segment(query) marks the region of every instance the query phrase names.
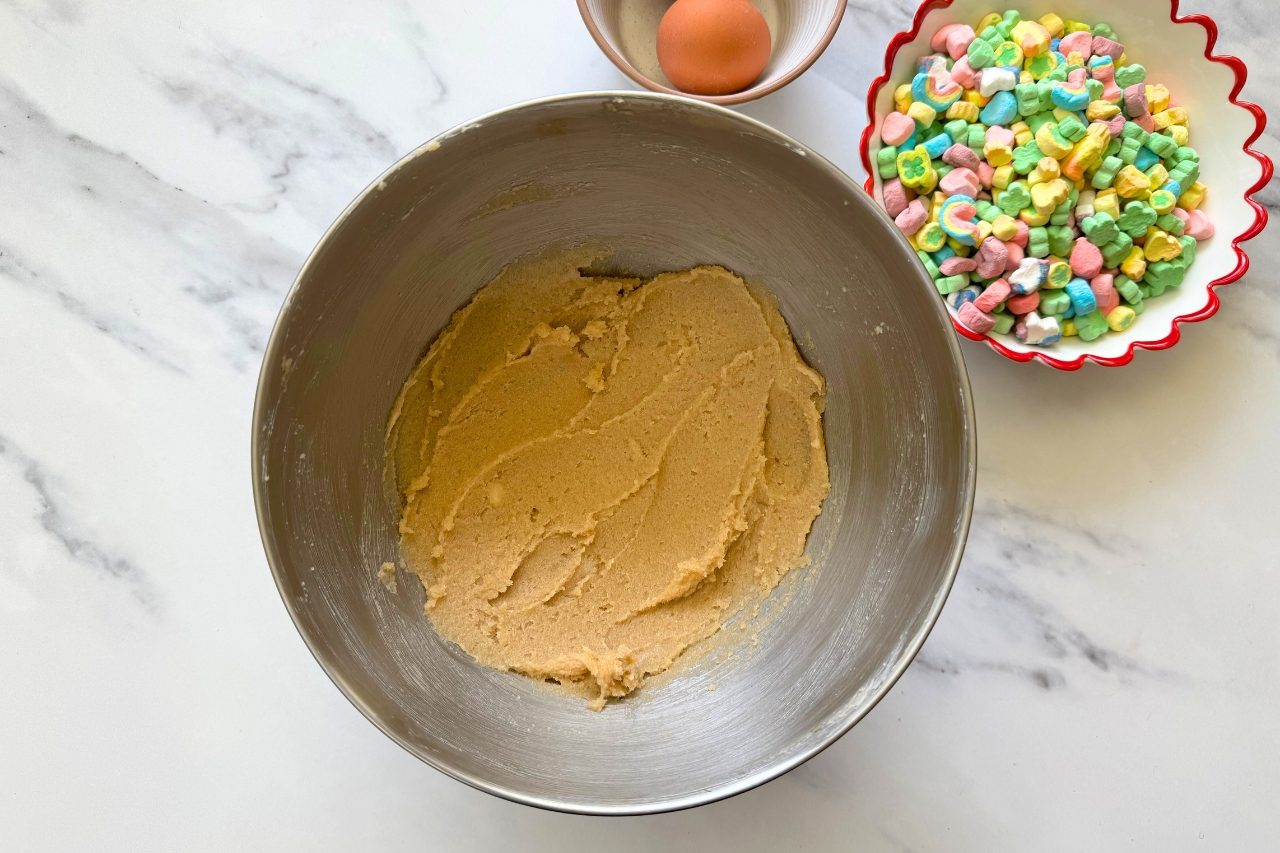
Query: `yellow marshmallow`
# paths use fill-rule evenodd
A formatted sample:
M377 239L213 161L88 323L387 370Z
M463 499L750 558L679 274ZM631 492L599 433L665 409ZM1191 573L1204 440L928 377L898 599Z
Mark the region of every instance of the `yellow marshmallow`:
M910 105L913 103L912 93L910 84L903 84L895 89L893 96L896 111L906 114Z
M1127 165L1117 174L1114 184L1114 188L1119 196L1128 199L1146 199L1150 194L1150 182L1145 174L1132 165Z
M1120 110L1119 106L1104 100L1095 100L1090 103L1086 110L1086 117L1091 121L1105 121L1110 119L1119 114Z
M924 102L916 101L911 103L909 107L906 111L907 115L915 120L920 127L927 128L936 118L937 113L934 109Z
M1187 210L1193 210L1198 209L1203 202L1207 193L1207 187L1202 183L1197 181L1184 191L1179 198L1178 207Z
M1168 108L1169 101L1171 96L1169 90L1161 84L1148 84L1145 89L1148 102L1148 111L1153 114L1160 112Z
M1121 305L1114 308L1106 317L1107 324L1112 331L1119 332L1123 331L1129 327L1133 322L1137 313L1127 306Z
M1123 274L1132 280L1139 281L1145 273L1147 265L1143 247L1135 246L1120 264L1120 269Z
M1012 240L1017 234L1016 220L1007 215L1000 214L991 225L992 229L992 234L1002 241L1006 242Z
M1118 196L1116 189L1112 188L1098 193L1094 202L1094 209L1095 213L1106 213L1113 219L1118 220L1120 216Z

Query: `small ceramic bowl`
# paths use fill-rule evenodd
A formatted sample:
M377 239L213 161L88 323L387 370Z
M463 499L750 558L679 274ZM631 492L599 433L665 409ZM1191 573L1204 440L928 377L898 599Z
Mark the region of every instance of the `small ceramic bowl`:
M961 324L952 312L955 329L969 339L987 342L994 350L1016 361L1038 360L1057 369L1076 370L1089 360L1109 367L1129 364L1136 349L1166 349L1178 342L1180 324L1205 320L1216 312L1220 301L1213 289L1241 278L1250 263L1240 244L1259 234L1267 222L1267 211L1251 197L1271 179L1274 167L1266 156L1249 148L1265 128L1266 116L1260 107L1236 99L1246 79L1246 67L1238 58L1213 54L1218 31L1212 19L1201 15L1179 16L1179 0L1129 0L1122 4L1095 4L1066 0L1040 0L994 5L988 0L927 0L918 8L910 31L896 35L886 50L884 75L875 80L868 91L869 123L861 139L862 161L869 175L865 188L880 201L882 184L872 164L882 143L878 134L882 120L893 109L892 92L899 83L910 81L917 58L930 53L929 40L943 26L951 22L975 23L994 9L1017 8L1024 17L1037 18L1051 10L1066 19L1110 23L1124 45L1130 62L1143 64L1149 82L1166 84L1175 102L1188 110L1192 145L1201 155L1201 180L1209 189L1203 208L1215 225L1215 236L1198 244L1196 258L1182 285L1148 301L1136 323L1124 333L1107 333L1089 343L1072 336L1043 349L1018 342L1012 335L979 335Z
M659 23L673 0L578 0L579 11L594 40L609 59L634 82L652 91L685 96L720 105L738 104L754 100L785 86L809 68L830 43L842 19L847 0L751 0L766 18L772 38L772 53L764 71L751 87L731 95L709 96L691 95L676 89L662 72L657 59L656 39Z

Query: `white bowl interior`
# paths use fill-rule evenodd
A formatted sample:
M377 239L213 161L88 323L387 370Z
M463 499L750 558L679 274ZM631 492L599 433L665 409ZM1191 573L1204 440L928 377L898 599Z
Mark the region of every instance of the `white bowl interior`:
M840 5L839 0L750 0L765 18L771 32L772 48L769 62L759 78L746 92L752 92L770 87L802 64L821 43ZM659 66L656 48L657 29L663 15L675 0L586 0L586 5L607 43L639 74L663 87L676 91Z
M1261 165L1242 151L1256 124L1251 113L1229 102L1235 76L1227 66L1204 59L1207 33L1199 24L1173 24L1168 0L1133 0L1112 6L1068 0L1013 3L1025 17L1037 18L1052 11L1067 19L1111 24L1127 52L1126 62L1142 64L1147 70L1147 82L1167 85L1174 101L1189 112L1190 144L1201 154L1201 180L1209 189L1203 208L1216 226L1215 237L1199 243L1195 260L1182 285L1146 302L1144 312L1126 333L1108 333L1089 343L1077 337L1065 338L1047 348L1030 347L1011 335L995 336L1002 345L1017 352L1039 351L1066 362L1084 355L1117 358L1136 342L1157 342L1169 336L1175 318L1194 313L1209 304L1209 284L1233 271L1237 263L1231 240L1248 229L1254 221L1254 212L1244 199L1245 193L1261 177ZM870 147L873 162L881 144L878 132L885 115L893 109L892 92L897 85L910 81L918 57L932 52L928 45L934 33L949 22L976 24L986 13L1012 7L973 0L958 0L950 7L929 12L915 41L903 45L895 59L890 82L882 87L876 99L876 133ZM875 196L881 200L882 181L875 175Z

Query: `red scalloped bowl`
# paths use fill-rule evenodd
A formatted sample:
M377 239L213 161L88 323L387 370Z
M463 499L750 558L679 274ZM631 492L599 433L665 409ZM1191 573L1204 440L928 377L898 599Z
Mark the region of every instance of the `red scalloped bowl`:
M1148 81L1166 84L1175 102L1188 110L1192 145L1201 155L1201 180L1209 189L1203 208L1215 225L1215 236L1198 244L1196 258L1182 285L1146 302L1146 310L1126 333L1107 333L1091 342L1070 336L1044 349L1025 345L1010 335L980 335L963 326L952 314L956 331L974 341L985 341L1000 354L1023 363L1034 359L1061 370L1076 370L1089 360L1108 367L1129 364L1136 349L1166 349L1178 342L1180 324L1205 320L1216 312L1220 301L1214 289L1239 279L1249 267L1249 258L1239 245L1257 235L1267 223L1267 211L1251 197L1270 180L1274 169L1270 159L1250 147L1264 130L1266 118L1262 108L1236 99L1246 80L1246 66L1236 57L1213 54L1218 31L1212 19L1202 15L1178 16L1179 0L1128 0L1124 3L1030 2L999 4L977 0L927 0L917 9L910 32L897 34L886 49L884 74L872 83L867 98L869 121L861 140L862 161L869 175L865 189L880 200L881 182L872 164L881 145L878 129L885 115L893 109L893 87L910 79L917 59L931 52L929 41L941 26L954 22L974 24L988 12L1016 7L1025 17L1037 18L1051 10L1064 18L1095 23L1103 19L1115 29L1131 61L1146 67Z

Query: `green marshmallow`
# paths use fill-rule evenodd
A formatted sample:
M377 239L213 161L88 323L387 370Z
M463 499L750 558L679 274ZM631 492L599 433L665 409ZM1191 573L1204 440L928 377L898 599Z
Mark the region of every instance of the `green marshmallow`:
M1183 261L1185 267L1189 267L1194 263L1197 247L1197 243L1195 238L1188 236L1181 236L1177 239L1182 247L1182 252L1177 259Z
M1119 67L1115 70L1114 77L1115 83L1122 89L1145 82L1146 76L1146 70L1141 64L1133 64Z
M1091 183L1094 188L1100 190L1106 189L1112 185L1120 169L1125 165L1118 156L1107 156L1094 174Z
M1014 149L1013 154L1012 165L1015 172L1021 175L1026 175L1030 173L1044 156L1036 142L1033 138L1027 143Z
M966 135L969 125L964 119L955 119L946 123L943 127L944 131L950 136L952 140L960 140Z
M917 143L921 143L937 136L943 132L942 127L935 121L928 126L918 131L917 139Z
M1037 310L1042 314L1060 314L1065 311L1070 304L1070 298L1064 290L1053 290L1041 289L1039 306Z
M1131 305L1141 303L1142 297L1139 286L1125 275L1121 274L1115 277L1114 282L1114 287L1124 300Z
M1138 284L1139 291L1144 300L1151 297L1153 294L1151 286L1143 281L1139 281Z
M1013 181L1001 195L997 203L998 207L1006 214L1010 216L1015 216L1032 202L1029 189L1024 181Z
M1193 148L1186 146L1182 146L1177 148L1175 152L1168 158L1175 163L1179 163L1187 160L1198 163L1200 159L1198 152Z
M1088 79L1086 82L1086 88L1091 102L1101 99L1105 88L1104 84L1100 80Z
M878 172L881 178L887 180L896 176L897 172L896 159L897 151L894 146L886 146L877 151L877 162Z
M976 70L991 66L994 61L994 49L989 41L980 38L976 38L968 45L967 54L969 65Z
M969 285L968 275L961 273L954 275L935 279L935 286L941 294L946 295L953 293Z
M1180 237L1185 229L1185 224L1182 219L1171 213L1159 215L1156 221L1156 227L1176 237Z
M996 315L993 331L999 334L1008 334L1015 323L1015 317L1007 313Z
M1099 22L1091 28L1092 35L1102 37L1114 41L1118 41L1117 34L1107 23Z
M1100 248L1117 239L1120 231L1111 215L1105 212L1101 212L1084 218L1080 223L1081 229L1090 243Z
M941 275L940 269L928 253L917 249L917 254L921 261L924 265L931 278L938 279Z
M1071 252L1075 236L1071 228L1064 226L1051 226L1046 227L1049 252L1059 257L1068 257Z
M1108 268L1118 267L1132 250L1133 246L1133 239L1126 233L1120 232L1116 239L1101 248L1104 264Z
M1096 339L1109 329L1108 325L1104 316L1097 309L1089 314L1075 317L1074 322L1076 326L1077 332L1082 340L1088 342Z
M1004 40L1004 38L993 24L984 29L981 33L977 34L977 38L985 41L991 43L993 47Z
M1016 85L1014 90L1019 114L1025 118L1033 116L1040 111L1040 98L1038 86L1035 82L1029 83L1020 83Z
M1133 165L1136 159L1138 153L1142 146L1141 142L1136 139L1131 138L1129 139L1123 139L1119 152L1115 155L1119 158L1123 165Z
M1054 83L1066 82L1069 74L1069 67L1065 62L1057 66L1054 71L1049 74L1044 80Z
M1139 315L1143 313L1145 309L1143 301L1139 301L1135 303L1131 303L1129 307L1134 311L1135 315Z
M1146 146L1154 153L1163 159L1172 157L1179 149L1177 143L1170 137L1160 134L1154 134L1149 137Z
M1002 40L1010 38L1013 26L1006 21L995 25L995 28L1002 38Z
M1156 223L1158 215L1145 201L1135 200L1126 203L1117 224L1121 230L1125 232L1134 239L1144 236L1147 228Z
M1168 287L1178 287L1184 279L1186 269L1182 264L1166 261L1158 261L1148 264L1143 280L1151 287L1151 296L1160 296Z
M1170 170L1170 179L1177 180L1180 185L1185 188L1189 188L1191 184L1195 183L1200 175L1200 169L1198 163L1192 160L1183 160L1176 164L1173 170ZM1174 177L1174 173L1178 173L1179 177Z
M1050 252L1048 233L1047 228L1038 226L1029 228L1028 240L1026 254L1032 257L1039 258L1043 258L1048 256Z
M1002 213L1001 209L989 201L985 200L977 200L976 205L978 215L981 220L992 224Z
M1150 136L1141 126L1131 121L1127 121L1121 133L1122 139L1137 139L1140 147L1146 144Z
M1051 111L1041 111L1032 116L1027 117L1025 120L1029 128L1033 134L1039 131L1040 127L1048 123L1057 123Z
M1122 147L1123 143L1118 137L1110 141L1107 148L1104 153L1104 157L1112 157L1117 156Z
M939 180L951 172L954 168L953 166L942 161L938 161L934 164L934 168L938 176Z
M1075 208L1075 200L1069 199L1056 207L1052 213L1050 219L1050 224L1056 226L1064 226L1068 224Z
M969 125L967 138L965 141L966 145L977 152L981 156L985 141L986 129L984 125L979 124Z
M1075 115L1067 115L1057 126L1058 132L1063 137L1073 143L1080 141L1087 133L1087 128L1077 119Z

